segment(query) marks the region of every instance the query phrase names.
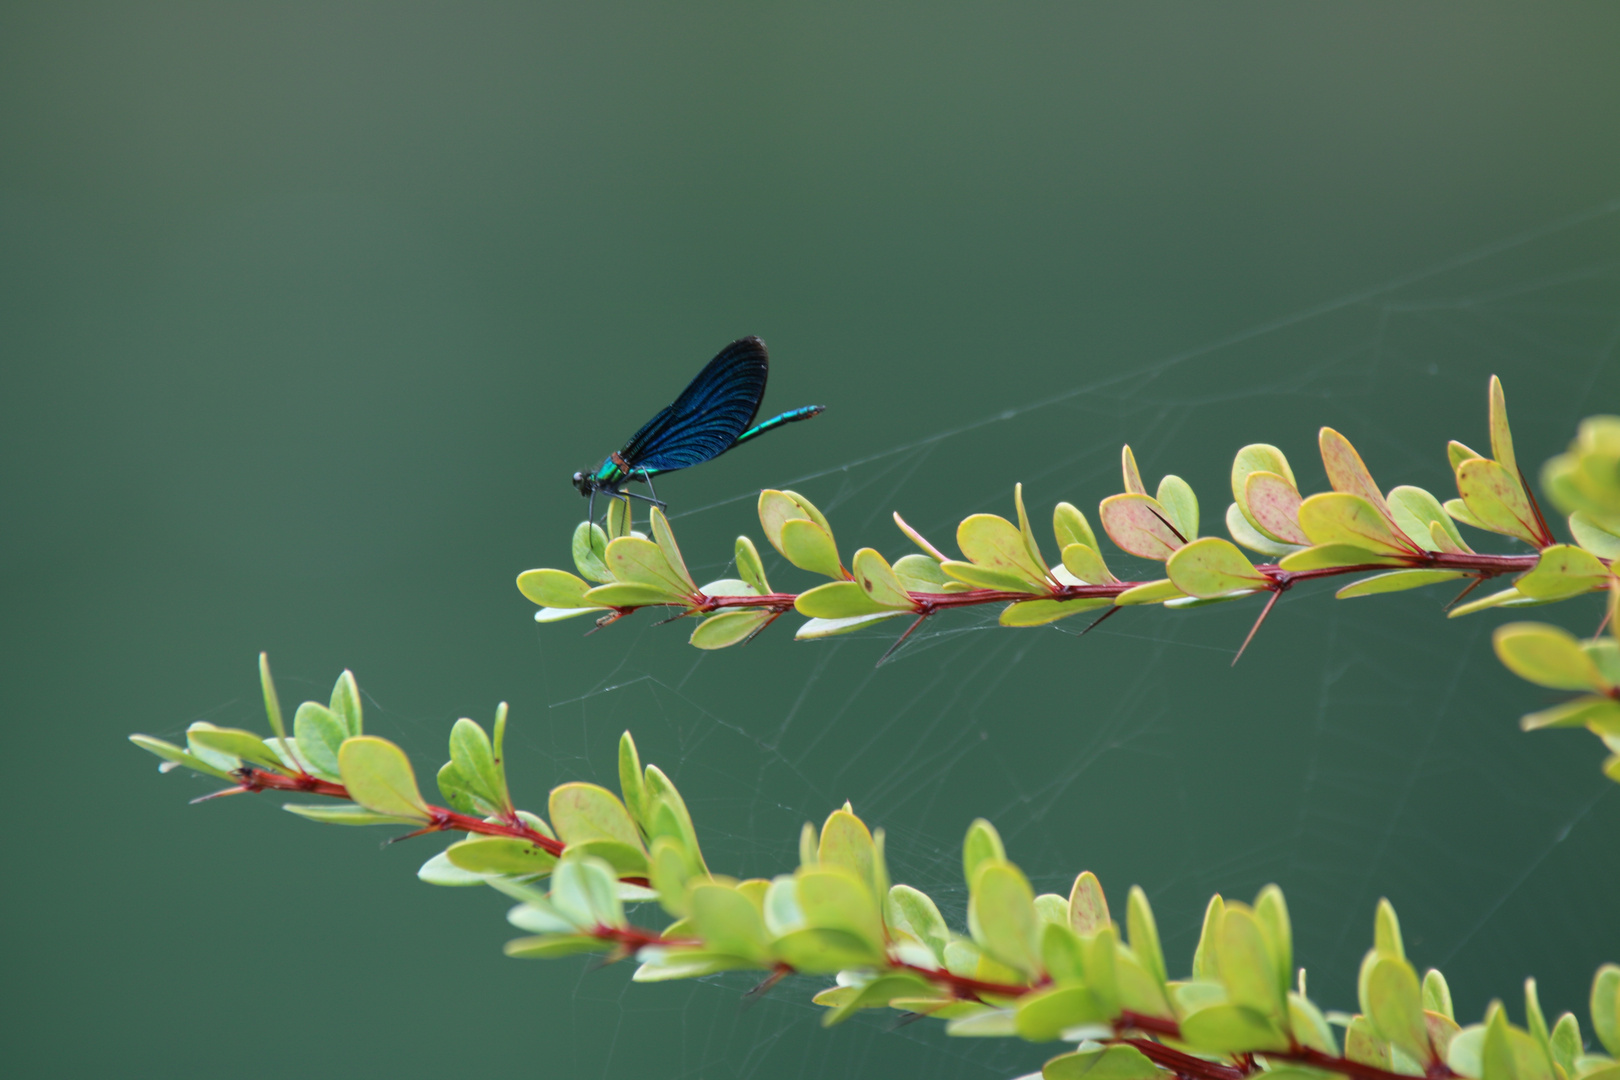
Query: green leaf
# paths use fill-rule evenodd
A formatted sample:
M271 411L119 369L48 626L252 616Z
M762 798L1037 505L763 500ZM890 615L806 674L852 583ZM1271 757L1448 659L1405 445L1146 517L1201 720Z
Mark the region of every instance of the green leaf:
M1199 514L1197 499L1191 487L1179 476L1167 475L1161 479L1154 499L1166 513L1172 523L1190 543L1198 538Z
M1329 427L1322 427L1319 436L1319 448L1330 483L1335 492L1357 496L1372 505L1379 516L1390 520L1391 514L1378 486L1352 444L1341 434ZM1309 533L1309 527L1305 525L1305 531Z
M1301 529L1315 546L1344 545L1362 548L1383 555L1406 555L1418 553L1424 550L1397 530L1379 507L1359 495L1335 492L1311 496L1300 505L1299 516Z
M844 930L815 927L808 927L777 937L772 943L772 950L777 958L803 974L830 974L843 970L877 965L882 959L880 951L863 936Z
M440 769L436 777L437 785L443 798L450 807L458 812L470 815L478 815L481 811L476 801L469 782L453 762L446 762Z
M1517 474L1511 473L1497 462L1489 459L1475 459L1463 463L1457 470L1458 491L1469 513L1478 524L1486 530L1516 537L1535 547L1541 546L1535 516Z
M612 951L615 946L612 942L585 935L546 934L510 940L502 947L505 955L512 958L548 959L583 953Z
M847 806L829 815L820 832L816 861L819 866L840 867L851 872L873 890L873 896L879 895L875 887L874 872L875 848L873 837L867 826Z
M1566 1076L1575 1076L1575 1062L1583 1053L1584 1049L1578 1022L1573 1014L1566 1012L1560 1016L1554 1025L1549 1040L1549 1051L1555 1063L1564 1070Z
M230 773L171 743L145 735L129 735L130 741L139 747L169 762L227 781L236 781Z
M929 556L914 553L903 556L895 562L892 569L902 588L908 592L939 593L944 591L948 579L940 568L940 563Z
M1121 1006L1117 975L1117 932L1111 925L1100 930L1082 943L1085 954L1084 966L1087 985L1097 998L1101 1007L1110 1015L1116 1014Z
M1128 896L1126 925L1130 946L1138 959L1159 985L1163 985L1167 978L1166 968L1155 920L1145 893L1139 886L1132 886Z
M1505 405L1505 395L1499 378L1493 374L1490 381L1489 394L1489 420L1492 457L1510 473L1517 475L1517 468Z
M855 582L875 604L882 608L914 610L915 606L903 585L889 565L878 552L870 548L863 548L856 552L852 560L852 570Z
M1034 894L1023 874L1013 864L991 858L980 863L975 872L970 891L968 922L974 940L991 956L1030 979L1040 972L1040 923L1034 907Z
M1214 536L1193 541L1173 553L1166 562L1166 572L1170 580L1183 592L1192 597L1210 598L1224 596L1237 591L1253 591L1267 587L1268 579L1254 568L1233 543Z
M357 684L352 672L346 669L341 674L336 681L330 699L329 709L339 720L349 737L363 734L362 706Z
M687 606L687 599L647 585L624 583L613 583L595 587L587 592L586 601L594 607L632 608L657 605ZM582 613L575 609L565 609L575 613ZM620 538L632 541L636 538ZM550 611L560 609L544 609Z
M1596 972L1590 997L1590 1013L1594 1034L1611 1056L1620 1057L1620 966L1613 964L1605 964Z
M992 824L986 819L978 818L971 823L965 835L963 863L965 881L971 884L980 865L988 860L1005 861L1004 847L998 833Z
M566 571L551 569L533 569L520 574L517 579L517 587L523 596L539 606L563 609L577 609L591 607L584 597L590 587L585 580Z
M1620 733L1620 703L1606 696L1588 695L1521 717L1520 724L1522 730L1529 731L1552 727L1586 727L1601 735L1606 732Z
M1172 1074L1156 1066L1136 1047L1128 1045L1115 1045L1077 1051L1054 1058L1046 1063L1041 1073L1043 1080L1165 1080Z
M1397 915L1393 906L1387 898L1381 898L1376 906L1374 932L1374 950L1380 954L1405 959L1404 946Z
M795 640L814 640L854 632L874 623L897 617L907 613L896 611L884 611L886 612L834 619L813 618L801 626L795 633Z
M1342 544L1330 544L1307 548L1284 557L1278 564L1280 568L1291 572L1316 569L1347 567L1399 566L1406 562L1403 557L1381 554L1364 548Z
M703 620L694 630L689 640L690 644L700 649L715 650L744 642L775 618L775 613L767 610L732 610L719 613Z
M1121 454L1122 476L1123 485L1127 493L1146 494L1146 488L1142 481L1140 472L1133 453L1129 445L1123 445Z
M857 936L875 952L881 955L883 936L881 916L876 902L868 885L852 872L841 867L818 866L812 869L801 869L796 875L796 896L806 924L810 928L842 931Z
M1108 569L1100 553L1090 545L1083 543L1074 543L1065 546L1061 553L1062 565L1072 575L1084 584L1109 584L1118 581Z
M558 622L592 613L601 614L602 607L568 608L548 608L538 609L533 616L537 623L547 623ZM628 587L620 586L604 586L615 590Z
M809 520L817 524L831 537L832 531L827 520L813 504L796 492L767 489L761 492L758 507L761 524L768 540L778 551L785 555L782 545L782 529L787 521L796 519Z
M1114 597L1115 606L1130 606L1155 603L1181 598L1186 595L1167 578L1137 585Z
M618 495L609 499L605 516L606 524L606 534L609 540L624 536L633 535L633 517L631 500L628 495Z
M1335 593L1336 598L1345 599L1407 590L1468 576L1461 572L1437 570L1412 569L1386 572L1364 578L1343 587Z
M484 885L490 880L488 876L464 871L452 863L445 852L440 852L422 864L417 873L418 878L425 883L445 887L462 887Z
M838 581L845 580L844 573L832 536L818 524L803 518L786 521L781 530L781 551L790 562L801 569L826 576Z
M1218 941L1218 967L1220 978L1233 1005L1245 1007L1265 1017L1280 1020L1285 1014L1285 1002L1276 979L1277 965L1264 933L1252 910L1240 905L1230 903L1226 907Z
M1067 1030L1083 1024L1097 1024L1110 1019L1110 1015L1103 1010L1090 990L1080 985L1058 985L1026 994L1017 999L1015 1025L1018 1036L1028 1041L1039 1042L1057 1040Z
M1177 534L1170 522L1170 517L1158 503L1144 494L1128 494L1109 496L1100 503L1099 514L1103 527L1114 543L1127 553L1151 560L1163 561L1183 545L1185 539Z
M1332 1056L1338 1056L1338 1048L1329 1024L1315 1004L1299 993L1291 991L1288 996L1289 1016L1289 1027L1293 1037L1297 1042Z
M515 837L502 837L488 836L461 841L447 848L445 854L450 863L461 870L476 874L531 875L548 873L557 865L557 858L531 841Z
M694 885L689 894L690 920L708 949L753 960L763 967L771 966L772 958L768 935L760 910L734 886L710 882Z
M414 824L418 819L376 813L363 807L350 804L284 804L282 809L310 820L331 824L358 826L392 824Z
M1114 605L1112 599L1105 597L1087 597L1071 600L1037 599L1012 603L1002 610L999 621L1002 626L1013 627L1030 627L1049 624L1074 615Z
M643 851L639 832L627 809L613 793L598 785L581 782L570 782L554 788L549 797L549 817L560 839L569 844L601 839L613 840Z
M280 772L286 771L280 757L257 735L240 729L220 728L209 725L194 724L188 730L188 743L254 765Z
M771 593L771 588L767 579L760 556L751 539L746 536L737 536L734 547L734 562L739 576L751 585L758 594L765 595Z
M1612 561L1620 558L1620 536L1610 531L1589 515L1578 510L1568 516L1568 526L1572 534L1581 547L1602 558Z
M1069 926L1046 922L1041 929L1041 956L1043 969L1051 980L1058 983L1083 980L1085 967L1083 942Z
M613 869L616 875L642 877L649 873L648 856L640 846L609 839L595 839L568 844L567 852L599 858Z
M1258 471L1266 471L1284 478L1290 486L1297 486L1293 473L1284 453L1278 448L1269 444L1249 444L1240 449L1235 456L1230 476L1233 498L1241 504L1248 475Z
M1447 444L1448 462L1454 472L1463 461L1479 458L1483 456L1456 440L1452 440Z
M503 770L496 764L491 743L483 729L471 719L461 718L453 725L449 742L450 757L473 794L487 806L486 814L503 815L511 811Z
M654 541L662 554L667 564L688 589L696 589L696 584L689 572L662 509L655 505L649 508L649 517Z
M1493 645L1500 661L1519 677L1538 685L1561 690L1588 690L1607 693L1609 685L1577 640L1564 629L1540 623L1510 623L1498 627L1493 634Z
M1392 489L1388 496L1388 504L1396 526L1409 537L1427 550L1444 550L1465 553L1471 549L1465 544L1452 519L1445 511L1436 497L1422 488L1402 485ZM1433 534L1433 526L1438 526L1444 536L1443 540Z
M949 560L940 564L941 571L952 579L974 588L989 589L998 591L1042 595L1049 591L1049 584L1033 582L1014 574L981 566L974 563Z
M1047 570L1044 564L1031 555L1023 533L1016 525L994 514L974 514L963 520L957 528L957 542L966 559L977 567L1024 582L1024 588L1033 587L1044 590L1047 583Z
M1449 499L1442 504L1449 517L1456 521L1484 531L1491 531L1475 517L1461 499Z
M897 930L908 933L930 949L939 963L943 964L945 948L950 939L950 932L934 901L924 893L908 885L898 884L891 887L888 893L887 922Z
M900 613L875 600L859 583L852 581L835 581L815 587L800 594L795 602L795 610L809 618L838 619L889 612Z
M1515 588L1509 587L1476 600L1453 608L1447 614L1447 618L1457 618L1495 607L1521 607L1538 605L1542 601L1536 601L1523 597Z
M678 918L687 915L687 884L696 874L687 853L679 840L669 836L660 836L650 840L648 879L659 895L659 902L669 914Z
M1450 989L1443 975L1438 969L1429 969L1425 974L1422 984L1422 1005L1424 1009L1454 1020L1455 1018Z
M1278 542L1264 535L1250 523L1237 503L1230 503L1227 508L1225 522L1229 534L1233 540L1243 547L1274 558L1280 558L1300 550L1298 545Z
M602 584L615 580L603 561L609 538L600 527L591 522L581 522L576 528L571 541L571 554L577 570L583 578Z
M1222 1053L1279 1051L1288 1049L1288 1039L1264 1013L1233 1004L1216 1004L1198 1010L1183 1017L1180 1022L1181 1040L1200 1051Z
M622 906L617 891L617 879L610 866L600 859L567 852L552 872L551 903L562 916L571 920L578 926L622 927L625 923ZM462 845L455 845L450 850L455 861L454 851Z
M1111 925L1111 921L1106 899L1096 876L1090 871L1084 871L1077 876L1071 890L1069 901L1069 923L1074 932L1082 936L1089 936Z
M1192 976L1198 980L1214 980L1218 972L1218 941L1225 914L1224 899L1216 893L1208 903L1199 941L1192 962Z
M1144 966L1134 949L1121 945L1114 950L1114 964L1119 1006L1140 1014L1172 1018L1175 1014L1168 998L1164 983Z
M268 721L273 734L285 744L287 736L282 712L271 674L267 653L261 652L259 656L259 667L261 686Z
M425 823L429 820L428 807L419 792L410 762L402 750L392 742L373 736L357 736L344 741L339 754L340 774L350 797L358 804L379 813Z
M298 740L298 754L310 771L328 780L337 780L337 753L350 733L335 712L313 701L304 701L293 714L293 732Z
M1608 568L1594 555L1580 547L1558 544L1542 549L1536 566L1515 580L1515 588L1524 596L1544 600L1554 600L1605 589L1610 579Z
M1066 502L1060 502L1055 506L1053 514L1053 526L1056 543L1060 551L1074 544L1082 544L1095 551L1099 550L1096 537L1084 514L1076 507Z
M1430 1056L1426 1024L1423 1015L1420 986L1416 973L1406 960L1390 956L1385 956L1374 965L1368 980L1368 1017L1378 1035L1417 1061L1426 1062Z
M670 564L659 545L631 535L612 540L607 547L606 564L612 571L616 580L623 584L643 586L676 601L683 601L695 591L695 585L680 571ZM596 590L592 590L586 594L588 599Z
M976 1013L950 1021L946 1027L946 1035L956 1037L977 1037L1004 1038L1016 1035L1015 1013L1011 1008L999 1008Z
M847 1003L823 1017L823 1027L830 1027L843 1021L860 1009L892 1007L897 1000L915 1000L918 996L934 993L934 987L919 976L905 973L895 973L879 977L858 990L857 994Z

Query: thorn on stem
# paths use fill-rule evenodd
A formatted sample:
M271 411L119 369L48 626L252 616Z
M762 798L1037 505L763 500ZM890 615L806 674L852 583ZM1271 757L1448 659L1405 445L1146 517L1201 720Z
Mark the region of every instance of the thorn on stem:
M1076 636L1083 636L1095 628L1122 609L1118 604L1109 607L1109 609L1091 623Z
M890 647L878 660L874 667L881 667L888 661L890 657L900 646L926 619L930 613L926 611L919 615L911 625Z
M1280 589L1273 591L1261 613L1234 657L1230 666L1234 667L1257 633L1281 595L1283 590Z
M1473 591L1487 580L1485 576L1481 575L1475 577L1473 581L1461 590L1461 592L1443 607L1442 611L1449 611L1463 600Z
M1149 509L1177 538L1184 545L1189 542L1185 536L1174 525L1150 505Z

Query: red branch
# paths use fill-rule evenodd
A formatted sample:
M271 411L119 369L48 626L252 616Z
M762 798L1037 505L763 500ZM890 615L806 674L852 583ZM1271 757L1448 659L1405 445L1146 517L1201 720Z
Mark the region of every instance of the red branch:
M1206 1059L1129 1032L1139 1032L1179 1041L1182 1037L1178 1023L1172 1019L1122 1009L1111 1024L1116 1036L1099 1041L1134 1047L1158 1066L1190 1080L1242 1080L1262 1072L1251 1053L1236 1055L1237 1065ZM1029 985L1001 983L961 976L941 968L931 968L890 957L886 959L889 970L916 974L945 991L954 1000L981 1001L981 995L1015 999L1052 985L1046 976ZM1409 1076L1294 1043L1287 1050L1255 1051L1270 1061L1285 1061L1365 1080L1415 1080ZM700 938L665 938L654 932L633 926L613 927L599 925L587 932L592 936L621 945L626 956L647 945L701 949L706 943ZM1460 1076L1438 1059L1431 1061L1424 1080L1455 1080ZM766 986L795 971L790 965L778 961Z
M427 805L428 825L412 835L441 831L463 831L483 835L509 837L526 840L554 856L562 856L565 844L536 830L514 815L506 821L492 822L443 807ZM235 773L241 784L232 791L253 792L264 790L295 791L354 801L343 785L319 779L306 773L287 775L245 765ZM627 879L622 880L644 883L642 879Z

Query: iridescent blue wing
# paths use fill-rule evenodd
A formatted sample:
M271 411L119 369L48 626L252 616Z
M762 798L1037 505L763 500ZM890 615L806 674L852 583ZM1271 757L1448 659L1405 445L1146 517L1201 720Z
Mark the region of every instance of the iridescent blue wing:
M727 346L692 380L679 397L645 424L626 444L619 454L633 469L666 472L706 462L731 448L756 417L765 390L769 360L764 341L750 335Z

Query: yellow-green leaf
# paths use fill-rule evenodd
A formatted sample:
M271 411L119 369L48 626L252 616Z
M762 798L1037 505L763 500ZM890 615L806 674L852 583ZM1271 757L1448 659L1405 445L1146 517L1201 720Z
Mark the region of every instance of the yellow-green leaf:
M1493 645L1501 662L1518 676L1535 684L1559 690L1588 690L1606 694L1610 686L1575 637L1561 628L1539 623L1510 623L1497 628L1493 635Z
M612 583L595 587L586 593L585 601L593 607L631 608L658 605L686 606L687 598L652 586L626 583ZM542 611L552 611L567 610L575 613L579 609L557 609L547 608Z
M587 521L579 524L574 532L571 543L571 553L577 569L582 577L604 585L614 580L612 573L608 570L603 560L608 542L608 537L601 527Z
M1397 527L1410 538L1426 549L1459 552L1469 551L1451 517L1447 514L1437 498L1426 490L1414 486L1402 485L1389 491L1387 502ZM1435 535L1436 525L1444 537Z
M1000 625L1010 627L1031 627L1045 625L1081 613L1111 606L1113 601L1106 597L1086 597L1072 600L1038 599L1013 603L1004 608L999 617Z
M1218 537L1207 537L1191 542L1173 553L1166 562L1166 571L1169 578L1180 590L1190 596L1208 598L1226 595L1236 591L1262 589L1267 587L1268 579L1253 567L1233 543Z
M429 820L428 806L421 797L408 757L396 744L374 736L357 736L344 741L339 753L340 771L344 785L353 801L374 812L424 822Z
M734 551L734 560L739 577L750 584L759 595L768 595L771 591L758 551L748 536L738 536L735 542Z
M1334 492L1314 495L1302 503L1299 510L1300 528L1315 546L1349 545L1388 555L1404 555L1420 553L1423 549L1398 531L1380 507L1355 494Z
M695 591L696 587L685 575L670 564L659 545L651 541L632 536L614 539L607 546L606 563L619 583L639 585L661 592L674 599L684 599Z
M1046 567L1032 558L1020 529L1005 519L993 514L974 514L963 520L957 529L957 543L965 557L976 566L1002 574L1010 575L1034 586L1041 587L1046 578Z
M688 589L695 589L696 585L687 568L664 513L659 507L653 506L648 510L654 541L663 555L666 562Z
M1070 925L1074 932L1083 936L1092 935L1111 924L1107 902L1097 877L1090 871L1082 871L1076 878L1071 890L1069 901L1069 915Z
M688 643L700 649L716 650L743 642L774 618L774 613L767 610L732 610L706 617L693 631Z
M514 837L478 837L459 842L450 846L445 853L449 861L459 869L476 874L524 875L549 873L557 863L556 857L530 841Z
M1129 445L1123 445L1121 457L1123 484L1126 493L1146 495L1146 489L1144 485L1133 453Z
M559 838L568 844L600 839L615 840L641 850L641 837L625 806L613 793L598 785L571 781L551 790L548 808L550 820Z
M856 552L852 560L852 570L855 581L880 608L890 608L914 610L915 606L894 571L878 552L871 548L863 548Z
M1057 545L1060 551L1073 544L1083 544L1094 550L1099 549L1096 537L1085 516L1078 508L1067 502L1060 502L1055 506L1053 514L1053 527Z
M1013 864L991 858L980 864L975 873L970 891L968 922L975 941L991 956L1027 977L1033 978L1040 970L1040 923L1034 905L1034 894L1023 874Z
M801 569L839 580L844 580L844 572L831 534L818 524L803 517L783 522L780 534L780 550L789 561Z
M815 640L857 631L875 623L894 618L907 613L898 611L885 611L880 613L854 616L845 618L812 618L797 629L794 640Z
M1515 587L1521 595L1542 600L1560 599L1606 588L1611 579L1609 570L1596 556L1580 547L1558 544L1542 549L1536 566L1515 581Z
M1407 590L1468 576L1461 572L1436 570L1411 569L1391 571L1364 578L1345 586L1336 592L1336 598L1344 599Z
M1489 421L1492 456L1509 474L1517 476L1519 472L1516 462L1505 404L1505 395L1499 378L1493 374L1489 386Z
M1459 493L1468 512L1480 528L1516 537L1533 546L1540 546L1539 530L1527 496L1517 475L1509 472L1498 462L1488 459L1474 459L1463 463L1456 472Z
M1129 606L1163 602L1180 598L1186 595L1167 578L1143 583L1125 591L1114 598L1114 603L1118 606Z
M590 606L584 597L590 587L584 580L565 571L550 569L534 569L520 574L517 579L517 587L526 598L539 606L568 609L584 608Z
M1062 550L1061 557L1064 568L1081 582L1088 584L1110 584L1118 581L1107 568L1100 553L1093 545L1082 542L1067 544Z
M1198 538L1199 514L1197 499L1191 487L1179 476L1167 475L1162 478L1155 494L1155 500L1182 536L1190 542Z
M801 614L811 618L838 619L883 612L892 610L877 602L857 581L837 581L818 586L800 594L795 603L795 609Z

